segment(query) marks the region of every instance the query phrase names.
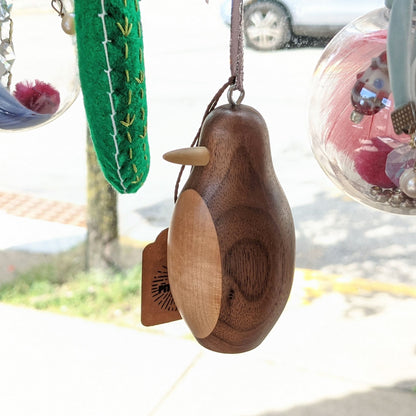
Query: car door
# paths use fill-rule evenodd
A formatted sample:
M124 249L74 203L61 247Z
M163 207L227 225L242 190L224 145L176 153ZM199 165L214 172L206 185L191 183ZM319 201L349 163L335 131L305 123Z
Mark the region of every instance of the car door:
M373 10L384 6L384 0L320 0L316 1L312 0L284 0L282 1L290 11L292 16L292 23L297 26L343 26L356 18Z

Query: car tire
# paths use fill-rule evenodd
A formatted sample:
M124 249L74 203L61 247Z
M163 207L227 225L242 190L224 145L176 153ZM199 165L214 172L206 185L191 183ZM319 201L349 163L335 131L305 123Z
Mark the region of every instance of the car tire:
M281 6L271 1L260 1L250 5L245 9L244 16L244 30L246 45L254 49L266 51L283 48L291 39L292 35L291 26L288 14Z

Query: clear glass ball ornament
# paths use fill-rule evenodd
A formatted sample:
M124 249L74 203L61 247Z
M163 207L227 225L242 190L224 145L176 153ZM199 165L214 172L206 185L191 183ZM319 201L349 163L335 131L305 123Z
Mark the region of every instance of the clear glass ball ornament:
M0 131L11 131L39 127L55 119L67 110L77 97L79 90L78 72L75 34L73 28L73 0L64 0L52 3L59 4L59 9L54 10L50 1L41 2L37 1L20 1L0 0ZM60 9L61 15L57 14Z
M392 213L416 215L416 199L411 191L408 196L400 186L399 176L416 161L416 151L408 135L395 135L391 119L391 113L394 109L394 102L390 87L386 51L389 9L382 8L365 15L348 25L332 39L326 48L316 67L313 80L309 116L312 149L315 156L324 171L336 185L357 201L378 209ZM412 183L406 188L413 189Z

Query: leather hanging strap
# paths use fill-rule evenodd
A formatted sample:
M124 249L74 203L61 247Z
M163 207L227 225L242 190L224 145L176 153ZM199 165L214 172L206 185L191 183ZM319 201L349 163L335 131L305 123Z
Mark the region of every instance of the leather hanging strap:
M231 30L230 53L230 62L231 76L235 78L235 84L234 89L244 93L243 83L244 71L243 38L243 0L232 0L231 21Z

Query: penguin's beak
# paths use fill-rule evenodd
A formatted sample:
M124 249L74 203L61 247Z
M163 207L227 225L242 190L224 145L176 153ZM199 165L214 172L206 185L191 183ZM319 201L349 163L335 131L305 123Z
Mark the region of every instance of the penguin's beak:
M208 148L201 146L196 147L179 149L165 153L163 157L166 161L177 164L183 165L202 166L206 166L209 162L210 158L210 154Z

